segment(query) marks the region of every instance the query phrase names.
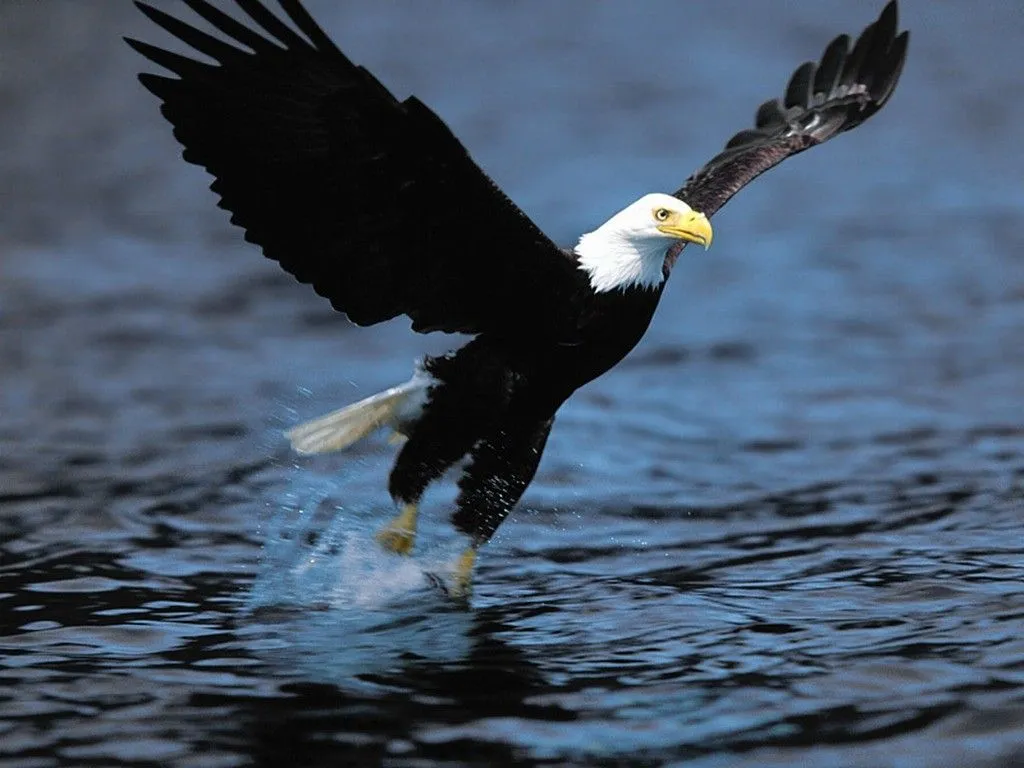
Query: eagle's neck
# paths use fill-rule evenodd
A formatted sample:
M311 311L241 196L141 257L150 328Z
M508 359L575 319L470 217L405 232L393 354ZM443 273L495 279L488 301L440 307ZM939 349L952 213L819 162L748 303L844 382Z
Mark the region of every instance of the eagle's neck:
M643 237L616 227L610 222L592 232L583 235L574 249L580 268L588 274L591 288L597 293L634 288L649 289L657 288L664 280L665 255L669 244L664 237Z

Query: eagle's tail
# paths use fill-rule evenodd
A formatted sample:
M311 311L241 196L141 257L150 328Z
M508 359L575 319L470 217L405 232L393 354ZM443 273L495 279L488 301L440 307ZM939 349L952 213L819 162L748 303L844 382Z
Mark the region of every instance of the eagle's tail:
M303 454L314 454L341 451L380 428L391 427L400 435L406 432L421 414L426 401L428 389L433 382L429 375L417 367L416 373L409 381L373 395L358 402L296 426L285 433L296 451Z

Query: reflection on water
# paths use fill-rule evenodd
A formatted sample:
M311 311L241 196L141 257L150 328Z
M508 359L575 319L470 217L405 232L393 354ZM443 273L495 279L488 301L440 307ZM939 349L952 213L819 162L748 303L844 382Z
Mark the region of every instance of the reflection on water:
M425 574L444 568L453 542L444 521L450 487L429 498L422 550L409 560L379 552L371 536L389 510L384 485L391 449L375 442L351 454L296 461L280 437L282 427L405 379L412 359L451 340L412 338L401 322L359 333L241 243L204 192L204 175L182 164L152 103L131 78L139 65L118 41L145 28L129 3L0 3L0 111L0 169L10 184L0 216L0 764L19 766L453 764L847 766L1017 765L1024 748L1024 427L1019 406L1024 395L1024 232L1015 72L1024 15L903 2L915 39L904 84L885 114L863 130L776 170L722 212L715 251L678 267L647 341L617 370L577 395L563 411L528 501L484 552L470 609L443 600ZM449 118L486 166L562 241L650 187L672 187L835 31L860 28L865 8L832 0L799 11L731 0L686 12L702 33L678 43L675 6L566 3L554 8L402 5L310 3L320 18L399 92L415 89Z

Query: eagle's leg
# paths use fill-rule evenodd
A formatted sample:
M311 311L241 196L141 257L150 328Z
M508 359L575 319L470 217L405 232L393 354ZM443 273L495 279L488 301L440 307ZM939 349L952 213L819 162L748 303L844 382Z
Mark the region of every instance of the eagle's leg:
M404 555L409 554L414 546L418 514L418 503L406 503L401 505L401 512L378 531L375 538L383 548L394 553Z
M376 539L383 548L396 554L407 555L411 553L415 543L419 503L428 485L440 477L467 452L470 442L462 445L439 446L436 442L419 439L414 436L405 443L399 453L389 477L389 493L400 512L377 532Z
M428 485L440 478L448 469L468 453L476 439L477 433L468 422L461 422L460 428L437 429L425 422L443 416L445 398L436 393L422 418L416 424L399 452L389 477L389 493L400 512L376 534L376 538L382 547L394 553L405 555L412 551L415 541L419 503Z
M472 545L464 550L456 561L448 592L451 596L461 600L467 600L472 590L472 574L476 559L478 546Z
M414 547L419 503L427 487L467 454L482 436L493 430L508 401L510 375L502 360L495 358L493 351L478 338L456 352L440 357L426 357L418 368L416 380L430 382L417 413L410 412L395 427L406 439L399 451L389 477L389 493L400 512L377 533L377 540L386 550L407 555Z
M508 420L488 438L480 442L472 451L472 460L459 482L460 492L452 518L453 525L469 538L470 544L456 561L448 592L458 599L467 599L472 589L472 574L477 552L492 536L520 499L534 477L554 420L553 416L539 422L535 419Z

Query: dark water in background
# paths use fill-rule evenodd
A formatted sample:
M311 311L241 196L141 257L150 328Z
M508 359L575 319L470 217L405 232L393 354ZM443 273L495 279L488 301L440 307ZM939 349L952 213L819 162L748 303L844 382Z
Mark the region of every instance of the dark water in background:
M621 366L564 407L536 483L482 560L471 610L454 609L427 588L422 573L446 554L442 491L436 497L426 553L412 562L380 555L369 539L382 511L389 450L382 442L354 455L296 462L279 439L279 428L406 378L412 358L450 340L408 335L402 322L358 332L244 244L215 208L202 173L182 163L119 35L158 37L126 2L0 0L0 766L180 766L511 763L560 765L1001 766L1024 764L1024 418L1024 163L1019 52L1024 16L1014 2L904 2L904 23L914 30L910 64L892 105L866 128L776 169L716 217L716 249L681 262L646 342ZM643 192L673 188L835 33L858 30L878 9L870 2L469 4L309 3L343 45L401 95L414 90L450 122L481 162L548 231L567 242Z

